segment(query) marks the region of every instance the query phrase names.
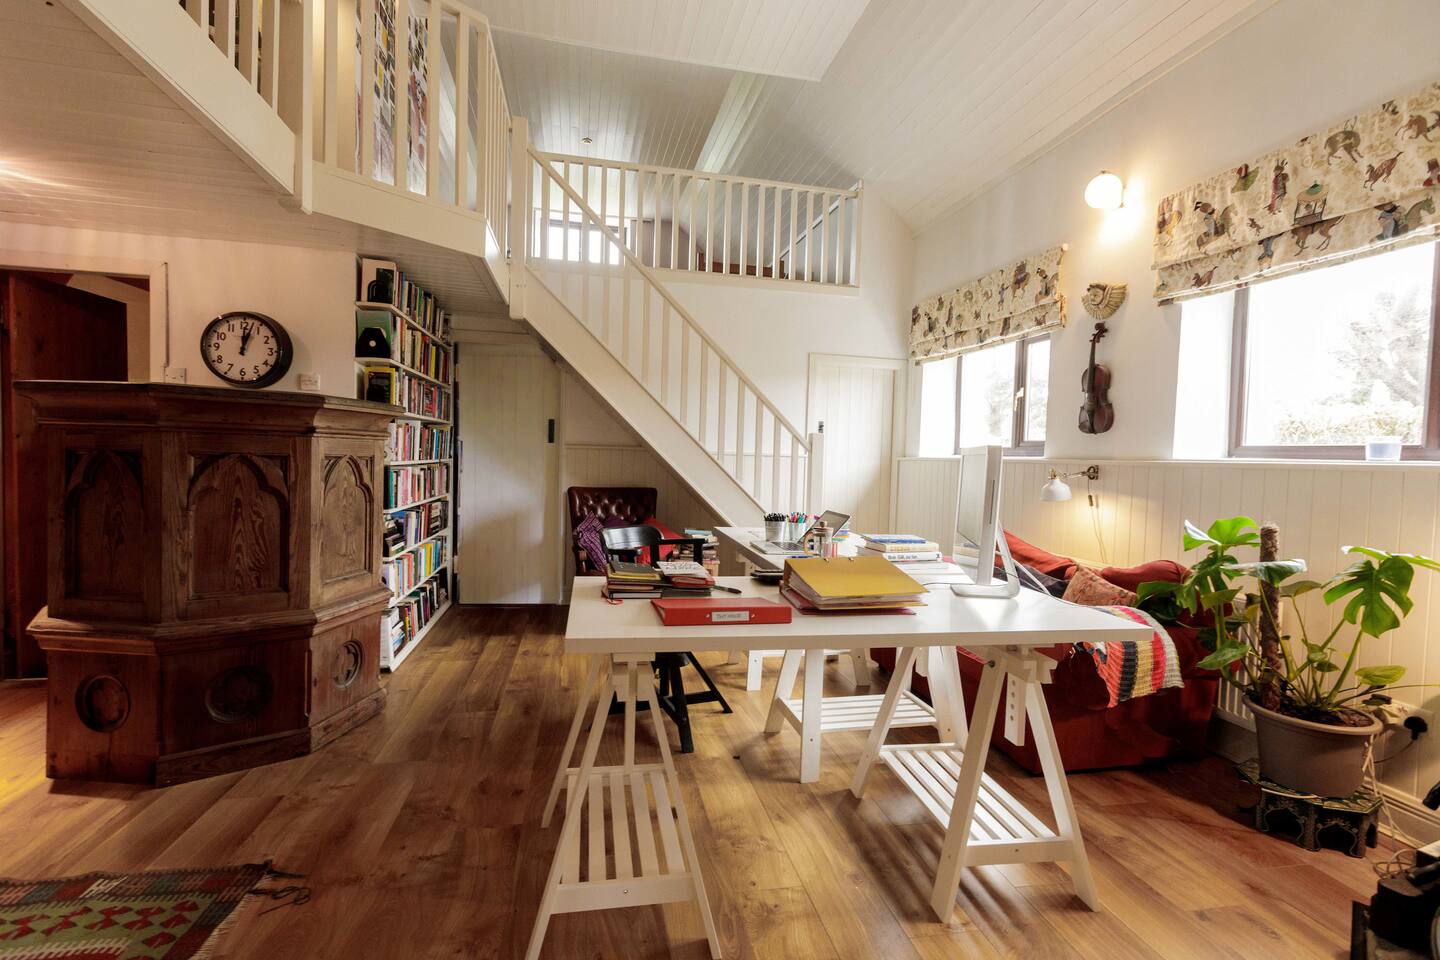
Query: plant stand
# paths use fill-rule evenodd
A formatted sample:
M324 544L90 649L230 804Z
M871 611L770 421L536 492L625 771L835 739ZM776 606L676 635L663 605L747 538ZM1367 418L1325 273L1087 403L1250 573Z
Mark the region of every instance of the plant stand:
M1263 833L1272 833L1271 817L1277 814L1286 814L1295 825L1295 844L1311 852L1320 849L1321 834L1326 831L1339 831L1349 839L1342 851L1351 857L1362 858L1366 849L1377 845L1377 813L1382 801L1378 794L1363 789L1345 798L1326 798L1291 790L1260 776L1258 760L1252 759L1236 766L1237 772L1243 781L1259 788L1260 797L1253 809L1255 829Z

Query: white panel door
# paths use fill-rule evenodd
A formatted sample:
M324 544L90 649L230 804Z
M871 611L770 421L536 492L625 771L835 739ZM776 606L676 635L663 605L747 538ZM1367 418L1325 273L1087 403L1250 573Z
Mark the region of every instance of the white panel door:
M459 570L461 600L466 603L558 603L557 539L560 530L557 491L558 450L551 431L559 409L558 372L553 361L534 345L486 345L461 343L457 370L461 450L459 540L463 558Z
M904 364L902 360L811 354L809 367L808 430L823 429L822 503L816 507L851 513L853 530L875 532L887 530L891 513L891 489L895 439L903 435L902 387Z

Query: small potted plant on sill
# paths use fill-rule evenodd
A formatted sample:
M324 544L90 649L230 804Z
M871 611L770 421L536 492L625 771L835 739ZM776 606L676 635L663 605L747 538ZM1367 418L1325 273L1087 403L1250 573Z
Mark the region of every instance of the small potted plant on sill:
M1379 715L1405 671L1401 665L1359 666L1360 647L1365 637L1379 637L1397 628L1413 607L1410 590L1416 567L1440 571L1440 562L1421 556L1347 545L1343 551L1357 559L1324 583L1298 577L1306 571L1306 561L1275 559L1278 530L1270 524L1260 529L1252 518L1241 516L1214 521L1204 532L1186 520L1183 547L1206 551L1183 581L1141 583L1138 603L1160 617L1198 614L1202 620L1201 639L1213 652L1198 665L1219 671L1222 679L1244 692L1256 723L1262 777L1291 789L1329 798L1351 796L1363 783L1366 751L1372 738L1384 728ZM1344 603L1334 628L1322 637L1307 632L1298 598L1317 590L1327 606ZM1234 550L1259 546L1261 560L1241 563ZM1354 635L1348 651L1335 647L1345 633ZM1242 600L1242 585L1253 581L1259 589ZM1293 619L1287 621L1280 612L1287 604ZM1282 623L1295 626L1292 634L1282 633Z

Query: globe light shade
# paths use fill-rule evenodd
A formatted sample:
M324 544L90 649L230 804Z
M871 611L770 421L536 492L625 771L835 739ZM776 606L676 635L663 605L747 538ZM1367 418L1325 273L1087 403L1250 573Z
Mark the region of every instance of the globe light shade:
M1048 502L1070 501L1072 495L1071 487L1064 481L1057 476L1051 478L1042 488L1040 492L1040 500Z
M1088 183L1084 193L1085 202L1092 208L1103 210L1117 210L1123 205L1124 184L1118 175L1108 171L1102 171Z

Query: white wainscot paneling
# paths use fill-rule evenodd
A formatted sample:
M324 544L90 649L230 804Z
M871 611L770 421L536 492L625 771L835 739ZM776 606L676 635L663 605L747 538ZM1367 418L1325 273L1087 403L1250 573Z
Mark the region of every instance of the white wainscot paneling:
M1153 559L1194 560L1181 549L1182 522L1188 519L1203 527L1216 518L1242 515L1279 524L1281 556L1306 559L1313 579L1326 579L1349 563L1341 548L1349 543L1431 556L1440 555L1440 531L1435 520L1440 497L1440 465L1418 464L1099 461L1101 479L1087 486L1083 477L1070 481L1075 497L1066 503L1041 502L1039 492L1051 469L1072 473L1088 465L1085 461L1007 460L1001 502L1006 527L1021 537L1060 554L1127 566ZM1421 570L1411 593L1416 607L1400 629L1384 637L1365 641L1361 658L1365 665L1392 663L1406 667L1406 683L1433 684L1440 680L1440 575ZM1440 741L1433 732L1380 766L1382 784L1409 800L1422 795L1440 778ZM1327 608L1316 594L1310 594L1303 609L1309 632L1323 634L1333 627L1340 610ZM1440 713L1440 688L1424 687L1394 691L1397 699ZM910 461L921 466L908 467L900 461L902 498L910 473L916 483L940 461ZM1395 754L1405 742L1394 733L1376 744L1379 758ZM1353 634L1348 627L1340 634L1346 650Z

